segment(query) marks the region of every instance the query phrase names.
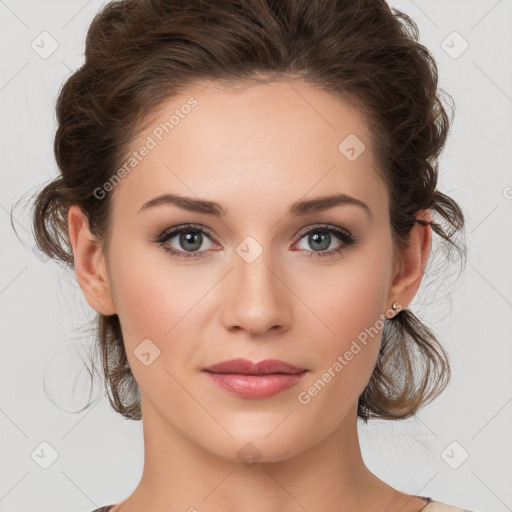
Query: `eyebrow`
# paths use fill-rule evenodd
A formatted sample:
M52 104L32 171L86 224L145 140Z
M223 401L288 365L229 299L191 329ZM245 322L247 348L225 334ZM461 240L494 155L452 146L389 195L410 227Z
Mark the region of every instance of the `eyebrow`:
M143 204L137 213L153 208L164 205L173 205L185 210L221 217L228 215L228 210L223 208L219 203L212 201L181 196L174 194L165 194L149 200ZM341 193L334 195L322 196L307 200L298 201L292 204L288 212L292 216L297 217L304 216L313 213L319 213L337 206L344 205L353 205L361 207L371 218L371 211L368 205L362 201L346 194Z

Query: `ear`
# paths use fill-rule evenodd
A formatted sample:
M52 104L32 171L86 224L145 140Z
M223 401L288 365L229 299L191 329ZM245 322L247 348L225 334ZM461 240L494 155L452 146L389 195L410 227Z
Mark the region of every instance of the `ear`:
M419 288L423 276L423 272L431 247L431 238L432 230L430 225L426 225L415 223L410 232L410 245L400 251L398 261L395 266L396 270L388 297L388 305L397 302L400 304L399 310L405 309L411 303ZM427 209L422 209L417 212L415 217L426 222L432 221L432 212Z
M108 277L106 264L101 245L90 232L88 218L77 205L72 205L68 213L68 223L69 237L73 248L76 277L89 305L100 314L111 315L115 314L116 310Z

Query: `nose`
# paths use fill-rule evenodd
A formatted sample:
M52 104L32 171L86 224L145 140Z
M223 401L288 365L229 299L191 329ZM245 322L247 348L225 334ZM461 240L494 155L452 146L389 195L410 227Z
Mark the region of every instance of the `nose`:
M231 331L244 330L252 337L261 337L267 335L268 331L281 332L289 328L292 316L291 301L293 294L286 285L286 278L283 271L273 263L271 251L263 250L255 260L245 259L237 253L233 254L233 268L226 277L222 303L222 320L226 329Z

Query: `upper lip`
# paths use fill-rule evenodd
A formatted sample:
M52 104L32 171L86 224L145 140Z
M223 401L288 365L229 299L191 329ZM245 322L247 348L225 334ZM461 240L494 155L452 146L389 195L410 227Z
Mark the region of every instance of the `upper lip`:
M256 375L265 375L278 373L293 374L300 373L306 370L303 368L299 368L286 362L274 359L269 359L255 362L242 358L237 358L218 363L203 369L205 371L216 373Z

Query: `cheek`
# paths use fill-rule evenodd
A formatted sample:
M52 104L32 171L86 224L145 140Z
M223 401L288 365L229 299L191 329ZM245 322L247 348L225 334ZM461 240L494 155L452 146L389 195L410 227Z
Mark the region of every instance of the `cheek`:
M139 365L135 359L134 352L144 339L150 339L160 351L158 365L163 363L170 368L178 362L189 363L193 351L194 341L200 338L201 330L200 320L204 315L205 297L218 280L214 273L205 268L202 275L190 266L181 266L169 260L163 250L134 243L129 251L121 252L113 240L111 260L114 299L123 330L124 343L130 363L136 376Z
M328 338L342 341L356 336L366 328L374 325L380 314L385 312L388 289L388 276L387 272L388 264L381 258L372 258L361 253L335 267L326 267L307 272L301 272L301 277L296 281L294 289L302 300L307 310L313 314L309 323L318 333L323 332Z
M113 239L111 249L111 263L114 297L118 315L122 324L126 342L132 349L144 339L148 338L154 340L156 344L160 346L165 334L171 332L173 327L185 313L187 301L183 299L190 287L181 278L178 270L170 277L167 269L162 268L162 256L158 254L158 250L146 247L141 243L129 243L130 250L122 252Z
M370 251L360 254L336 268L322 269L300 280L299 296L308 298L304 301L309 309L304 311L303 324L306 333L305 339L315 341L311 355L315 363L315 371L307 385L312 385L320 378L317 386L320 390L324 384L331 391L324 394L323 400L339 407L340 401L348 401L356 399L366 386L376 364L381 343L388 288L387 260L382 252L374 254Z

